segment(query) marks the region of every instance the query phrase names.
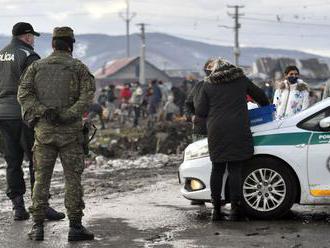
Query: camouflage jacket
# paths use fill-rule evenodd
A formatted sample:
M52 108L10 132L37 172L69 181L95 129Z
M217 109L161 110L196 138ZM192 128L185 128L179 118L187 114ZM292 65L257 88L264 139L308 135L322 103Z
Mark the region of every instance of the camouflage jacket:
M56 51L44 59L36 61L30 65L21 79L18 91L18 100L21 105L22 111L22 118L27 121L38 120L35 130L45 132L55 132L66 133L75 132L82 129L82 117L84 112L93 101L95 89L95 81L93 76L82 62L73 58L68 52ZM50 108L56 108L59 112L61 119L67 124L54 125L47 123L43 116L45 111Z

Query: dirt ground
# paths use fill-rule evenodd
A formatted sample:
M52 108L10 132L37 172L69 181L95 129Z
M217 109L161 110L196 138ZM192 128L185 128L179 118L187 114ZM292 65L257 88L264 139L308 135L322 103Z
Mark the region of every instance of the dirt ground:
M67 219L57 222L47 222L45 229L45 241L39 243L28 240L27 234L32 224L31 220L20 222L14 222L11 217L11 206L2 190L0 196L0 247L55 247L153 247L275 247L330 247L329 224L330 207L322 207L294 206L292 213L281 220L271 221L260 221L247 219L241 222L226 222L212 223L210 219L211 213L211 205L201 206L191 206L189 202L181 196L177 176L177 171L181 158L177 156L168 156L159 154L130 160L107 160L99 158L98 163L90 164L85 171L83 181L85 188L85 199L86 205L84 223L97 236L94 241L71 244L67 242L68 223ZM64 212L63 199L63 183L61 166L57 163L52 184L52 194L51 205ZM4 167L0 162L0 188L5 187ZM29 192L25 198L30 205Z

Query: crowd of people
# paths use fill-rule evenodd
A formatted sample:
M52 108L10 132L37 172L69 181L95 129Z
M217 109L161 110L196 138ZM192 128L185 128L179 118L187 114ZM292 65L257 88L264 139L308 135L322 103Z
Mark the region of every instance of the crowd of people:
M164 83L160 80L155 79L149 81L147 85L142 85L137 81L120 85L116 85L111 84L101 89L97 98L90 107L88 117L92 119L97 116L100 122L101 129L105 129L112 121L118 121L123 126L138 127L145 123L150 128L158 121L172 121L176 119L191 121L194 125L193 129L200 128L200 136L193 131L193 141L206 136L205 127L199 127L197 123L201 122L194 113L193 99L201 87L204 80L187 79L179 86L174 86L169 82ZM263 89L267 97L276 107L276 119L284 118L303 110L319 101L329 95L329 83L326 84L325 89L321 96L311 89L309 85L300 78L299 69L295 66L288 66L283 74L283 80L273 83L274 89L270 94L268 86L267 91ZM253 103L253 99L247 95L247 103Z
M167 121L173 121L178 117L183 116L186 97L186 88L190 88L194 85L195 81L191 81L185 84L181 87L172 86L171 83L164 83L160 80L154 80L149 81L148 85L142 85L137 81L116 86L111 84L106 87L101 89L99 95L94 103L89 108L88 118L92 119L97 116L99 117L101 128L102 129L106 128L107 124L118 120L122 126L129 125L132 127L136 127L140 126L142 122L151 128L158 121L166 120Z

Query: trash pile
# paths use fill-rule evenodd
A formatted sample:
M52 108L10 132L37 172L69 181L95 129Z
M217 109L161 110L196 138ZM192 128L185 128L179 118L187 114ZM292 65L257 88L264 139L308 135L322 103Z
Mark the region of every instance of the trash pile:
M182 160L181 156L179 155L154 154L155 155L148 155L139 157L135 159L111 159L109 160L101 155L95 157L95 167L98 167L104 169L110 168L114 170L129 169L138 169L155 168L159 168L169 166L173 166L179 164ZM92 167L94 166L89 166Z
M108 158L134 158L138 156L142 156L148 154L154 154L158 153L167 154L181 154L183 151L191 141L191 127L189 123L183 122L163 122L158 124L153 128L149 128L145 127L141 128L122 128L99 130L97 134L90 145L90 149L94 154L101 155Z

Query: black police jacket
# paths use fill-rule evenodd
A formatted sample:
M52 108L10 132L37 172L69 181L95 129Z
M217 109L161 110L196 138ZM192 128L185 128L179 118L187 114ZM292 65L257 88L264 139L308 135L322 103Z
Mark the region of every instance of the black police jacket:
M8 45L0 51L0 119L21 119L21 109L19 104L17 100L17 94L20 76L21 77L27 67L34 61L40 59L39 55L34 52L33 47L14 37L9 45Z

